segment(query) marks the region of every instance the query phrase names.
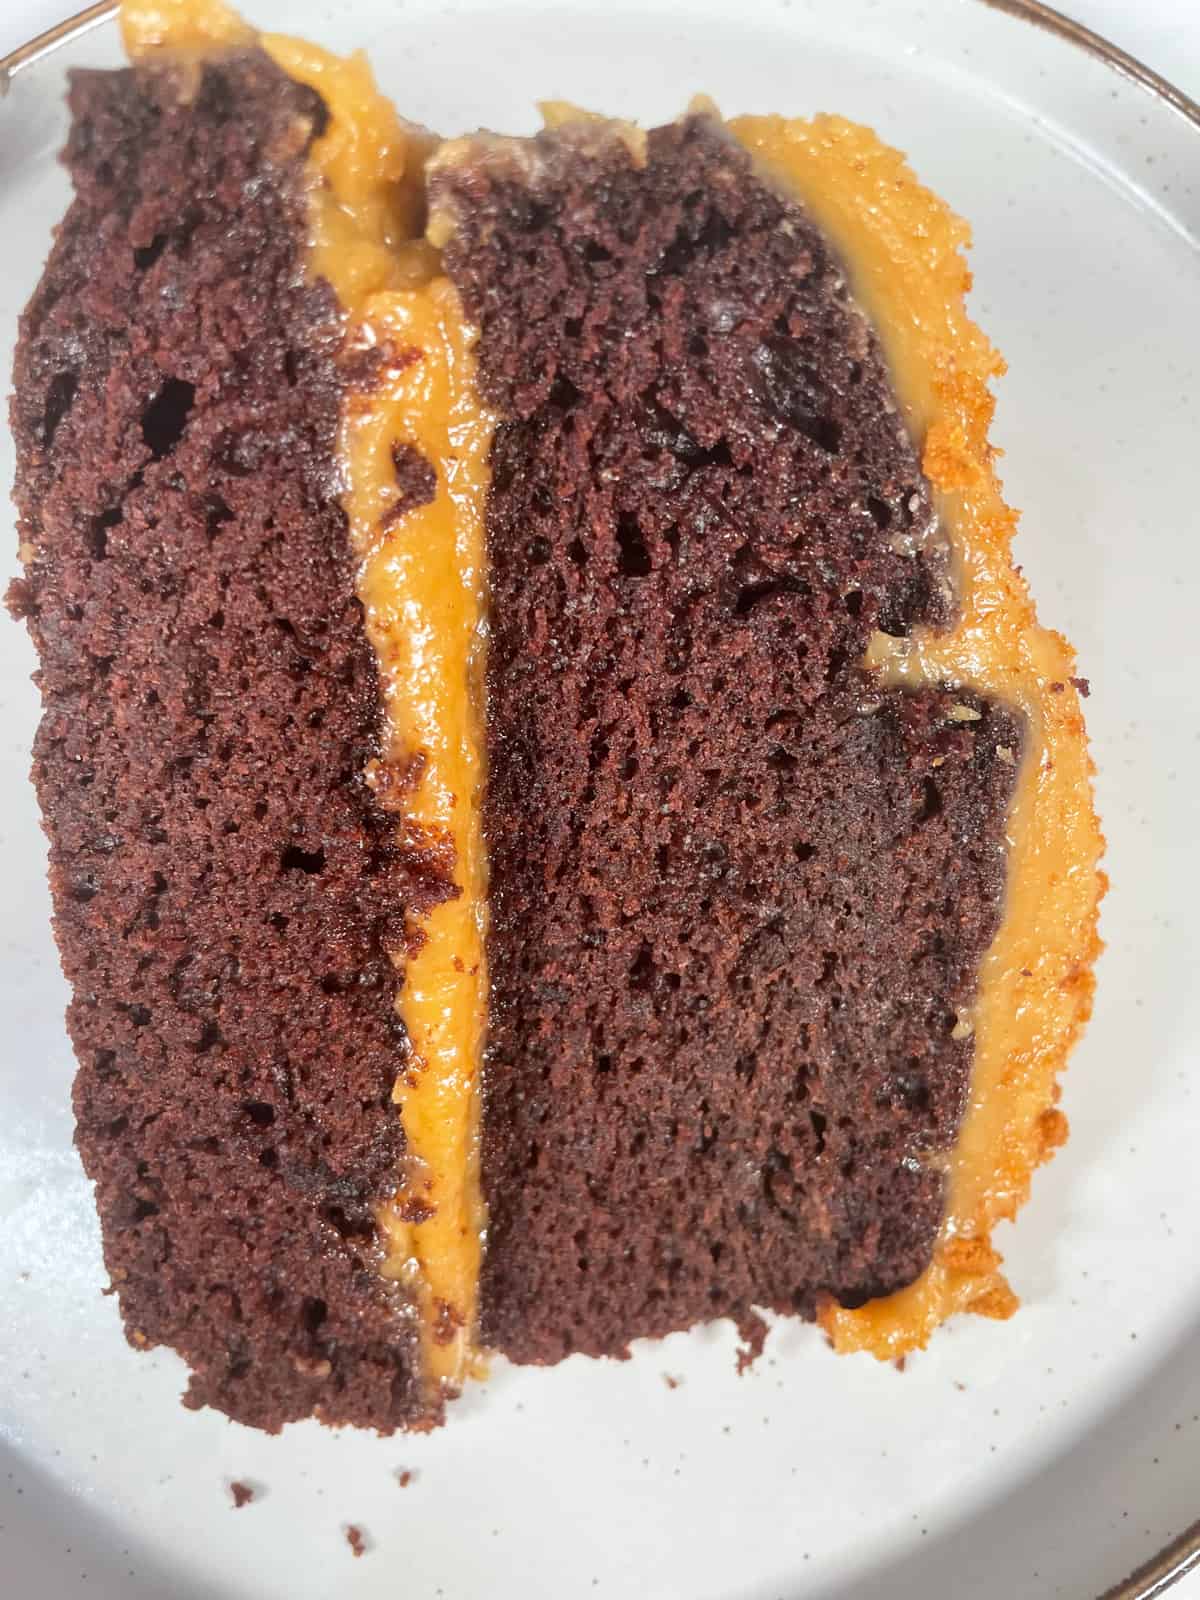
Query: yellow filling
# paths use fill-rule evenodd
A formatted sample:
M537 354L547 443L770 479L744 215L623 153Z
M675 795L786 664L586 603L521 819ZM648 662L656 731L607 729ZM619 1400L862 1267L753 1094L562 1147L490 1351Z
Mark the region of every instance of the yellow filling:
M393 1092L403 1118L410 1163L403 1183L381 1217L388 1245L385 1274L408 1281L423 1299L430 1336L426 1357L428 1376L456 1387L466 1373L474 1327L484 1216L479 1184L479 1083L486 1012L485 928L487 879L479 797L484 775L482 722L483 512L492 421L477 405L472 380L471 346L451 284L439 278L424 291L382 291L363 303L358 333L395 352L384 381L361 409L349 411L342 439L350 486L344 500L363 565L358 586L383 677L392 738L390 751L369 776L385 805L397 780L404 841L418 848L450 843L459 895L420 918L415 949L395 953L404 978L397 1005L411 1040L411 1057ZM397 499L391 449L397 441L414 445L438 471L437 495L380 534L380 518ZM414 780L408 777L414 755L421 763Z
M483 510L492 422L474 393L472 344L451 284L436 274L438 257L419 236L428 136L401 123L360 53L345 60L299 40L254 34L219 0L124 0L121 17L126 48L133 58L164 47L175 53L260 44L289 76L318 90L331 116L309 154L309 272L330 282L346 319L345 350L355 359L371 351L379 357L368 386L347 396L340 441L344 495L368 637L378 657L386 717L386 747L366 775L382 804L396 814L400 847L451 862L457 895L412 921L404 947L391 953L401 979L397 1006L411 1045L394 1090L408 1145L395 1193L380 1210L385 1276L403 1282L421 1311L425 1375L432 1395L458 1387L470 1366L485 1215L479 1180L479 1086L486 1007L486 869L478 798L483 778L482 659L484 640ZM394 515L401 492L393 450L413 446L437 474L434 500Z
M930 1267L911 1287L852 1311L828 1304L820 1320L837 1348L894 1357L925 1344L935 1326L957 1310L1007 1317L1017 1304L989 1238L994 1223L1013 1216L1028 1195L1031 1173L1067 1136L1055 1079L1091 1010L1103 842L1091 802L1091 775L1070 647L1059 634L1039 627L1025 582L1010 560L1016 517L1002 500L986 433L994 410L988 384L1004 364L964 311L970 280L961 252L969 231L941 200L918 183L900 154L880 143L869 129L824 115L809 121L743 116L729 126L767 172L804 202L847 263L854 291L879 334L912 436L923 445L923 464L953 549L961 616L952 633L899 639L877 634L867 659L889 685L948 684L972 688L1019 708L1028 720L1026 747L1008 820L1008 886L1004 920L983 962L973 1014L959 1022L976 1039L971 1097L959 1140L947 1159L948 1207Z
M381 801L397 810L401 844L407 849L451 852L457 895L417 919L405 948L392 953L402 979L397 1006L410 1038L410 1054L394 1090L407 1141L406 1163L394 1196L379 1214L387 1247L383 1273L408 1285L423 1311L426 1379L456 1389L469 1368L485 1217L479 1181L479 1084L486 1010L486 865L478 800L483 780L482 667L484 609L483 512L493 420L478 404L473 379L472 343L450 282L430 275L437 260L412 233L419 214L422 162L431 142L405 129L375 85L363 56L342 60L310 45L269 35L262 44L289 76L317 88L330 112L330 126L309 155L313 178L311 270L330 281L347 316L347 348L384 353L371 387L347 404L342 427L343 501L360 565L358 591L380 668L388 726L388 748L368 776ZM412 445L438 476L433 501L389 518L400 496L393 450Z

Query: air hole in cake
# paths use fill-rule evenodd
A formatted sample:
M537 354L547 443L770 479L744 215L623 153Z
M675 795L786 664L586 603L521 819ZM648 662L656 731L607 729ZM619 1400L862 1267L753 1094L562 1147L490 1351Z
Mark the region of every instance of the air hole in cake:
M43 444L47 449L51 446L58 428L72 405L78 389L79 374L72 370L65 370L57 373L51 381L47 391L41 431Z
M168 379L146 408L142 418L142 436L155 460L162 460L171 452L181 439L195 401L195 387L190 383L173 377Z
M625 514L618 519L616 534L618 546L618 569L624 576L643 577L652 573L652 561L641 529L635 517Z
M942 797L939 789L933 778L927 777L923 780L922 789L922 799L921 808L916 819L918 823L928 822L942 812Z
M526 547L526 555L531 565L543 565L547 563L552 552L552 546L548 540L540 536L535 536L528 543Z
M127 1014L134 1027L143 1028L151 1022L151 1011L140 1003L129 1006Z
M818 1156L823 1153L826 1143L827 1117L820 1111L814 1109L809 1111L809 1119L816 1142L816 1152Z
M321 1213L322 1219L332 1227L343 1239L356 1238L371 1240L377 1235L375 1226L369 1215L351 1216L340 1206L331 1204L322 1208Z
M754 373L752 384L760 400L776 419L788 424L827 454L836 455L841 446L843 430L839 422L827 413L829 396L820 378L808 364L803 348L792 338L773 337L761 342L750 357Z
M548 398L548 404L564 411L569 410L581 400L581 392L573 382L560 371L554 379Z
M890 526L893 519L892 509L880 498L873 496L868 496L866 500L866 507L876 526L881 531L886 531Z
M322 872L326 865L326 855L323 848L319 848L315 851L309 852L296 845L290 845L283 851L281 858L281 871L299 871L308 875L315 875Z
M315 1334L326 1320L327 1314L327 1304L323 1299L312 1297L305 1297L301 1303L299 1318L302 1327L310 1334Z
M104 560L107 555L107 531L123 521L123 514L120 508L113 507L108 509L98 517L93 519L88 526L86 540L89 553L94 560Z
M144 271L150 268L161 256L168 241L168 236L164 232L155 235L148 245L135 247L133 253L135 267L140 271Z
M210 540L214 538L221 527L233 521L233 512L222 497L214 495L209 497L206 505L205 516L205 523L206 533Z

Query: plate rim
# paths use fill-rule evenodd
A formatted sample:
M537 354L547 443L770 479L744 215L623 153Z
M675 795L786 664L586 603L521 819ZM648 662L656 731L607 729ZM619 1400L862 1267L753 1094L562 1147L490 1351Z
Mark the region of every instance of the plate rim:
M1166 106L1200 134L1200 103L1172 82L1103 35L1039 0L972 0L1000 14L1036 27L1089 55ZM1103 1591L1096 1600L1157 1600L1189 1573L1200 1568L1200 1516L1130 1574ZM0 58L0 100L6 95L16 74L54 52L56 48L117 17L120 0L96 0L92 5L72 14Z

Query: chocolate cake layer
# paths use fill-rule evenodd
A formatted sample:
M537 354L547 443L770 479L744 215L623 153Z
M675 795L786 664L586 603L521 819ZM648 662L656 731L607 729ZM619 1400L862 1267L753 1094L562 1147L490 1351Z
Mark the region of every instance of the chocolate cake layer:
M17 502L32 561L15 594L39 649L44 709L33 767L49 838L56 932L73 993L68 1022L80 1063L75 1090L79 1150L96 1185L106 1258L131 1341L176 1347L194 1369L188 1398L267 1429L304 1414L386 1428L424 1418L413 1325L402 1292L377 1276L374 1206L395 1181L403 1134L390 1096L403 1041L393 1009L396 978L384 946L401 936L404 914L446 894L436 866L403 858L362 774L379 749L380 705L375 663L364 636L336 471L339 323L331 291L305 278L304 154L325 116L318 99L253 51L213 63L74 77L68 162L77 194L21 328L12 415L19 455Z
M872 632L948 626L954 614L946 550L875 339L850 299L844 274L803 210L766 187L715 123L695 118L651 133L644 166L627 140L583 123L519 147L482 143L435 179L434 197L456 224L445 260L480 333L480 388L499 414L488 515L491 604L486 821L492 891L488 956L492 987L482 1165L491 1223L482 1286L484 1338L523 1362L624 1350L630 1340L728 1314L756 1341L755 1306L812 1314L822 1294L849 1306L912 1281L928 1261L943 1210L943 1181L931 1156L953 1144L972 1062L968 1011L980 960L998 923L1004 880L1003 822L1022 742L1018 717L983 699L945 690L883 690L859 665Z

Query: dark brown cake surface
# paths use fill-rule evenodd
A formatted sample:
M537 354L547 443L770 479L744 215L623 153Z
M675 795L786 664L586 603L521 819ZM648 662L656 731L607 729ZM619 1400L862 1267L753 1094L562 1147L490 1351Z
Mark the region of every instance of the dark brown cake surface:
M480 329L481 389L499 413L487 523L491 586L486 821L492 890L489 960L492 989L482 1156L490 1223L482 1296L485 1338L519 1361L623 1351L630 1340L727 1314L756 1338L755 1306L811 1314L824 1292L849 1305L910 1283L928 1261L943 1209L943 1181L927 1157L953 1143L964 1105L972 1048L961 1021L999 914L1004 879L1003 824L1022 733L1010 712L957 692L885 690L858 666L872 631L948 626L953 612L945 548L874 337L850 300L842 272L806 215L755 179L744 155L704 118L652 133L644 168L623 142L587 128L544 135L518 158L492 146L439 175L436 195L458 221L446 262Z
M306 282L302 161L324 107L256 53L212 65L75 76L68 161L77 194L20 331L12 419L20 456L16 497L33 564L15 592L39 650L44 711L33 767L48 832L57 939L71 986L79 1150L96 1187L107 1262L132 1342L176 1347L194 1369L188 1398L268 1429L305 1414L385 1428L423 1418L414 1326L403 1298L376 1273L373 1206L393 1181L403 1139L390 1097L399 1054L392 968L384 949L417 894L361 774L378 749L381 711L374 660L365 637L336 479L340 331L329 289Z

